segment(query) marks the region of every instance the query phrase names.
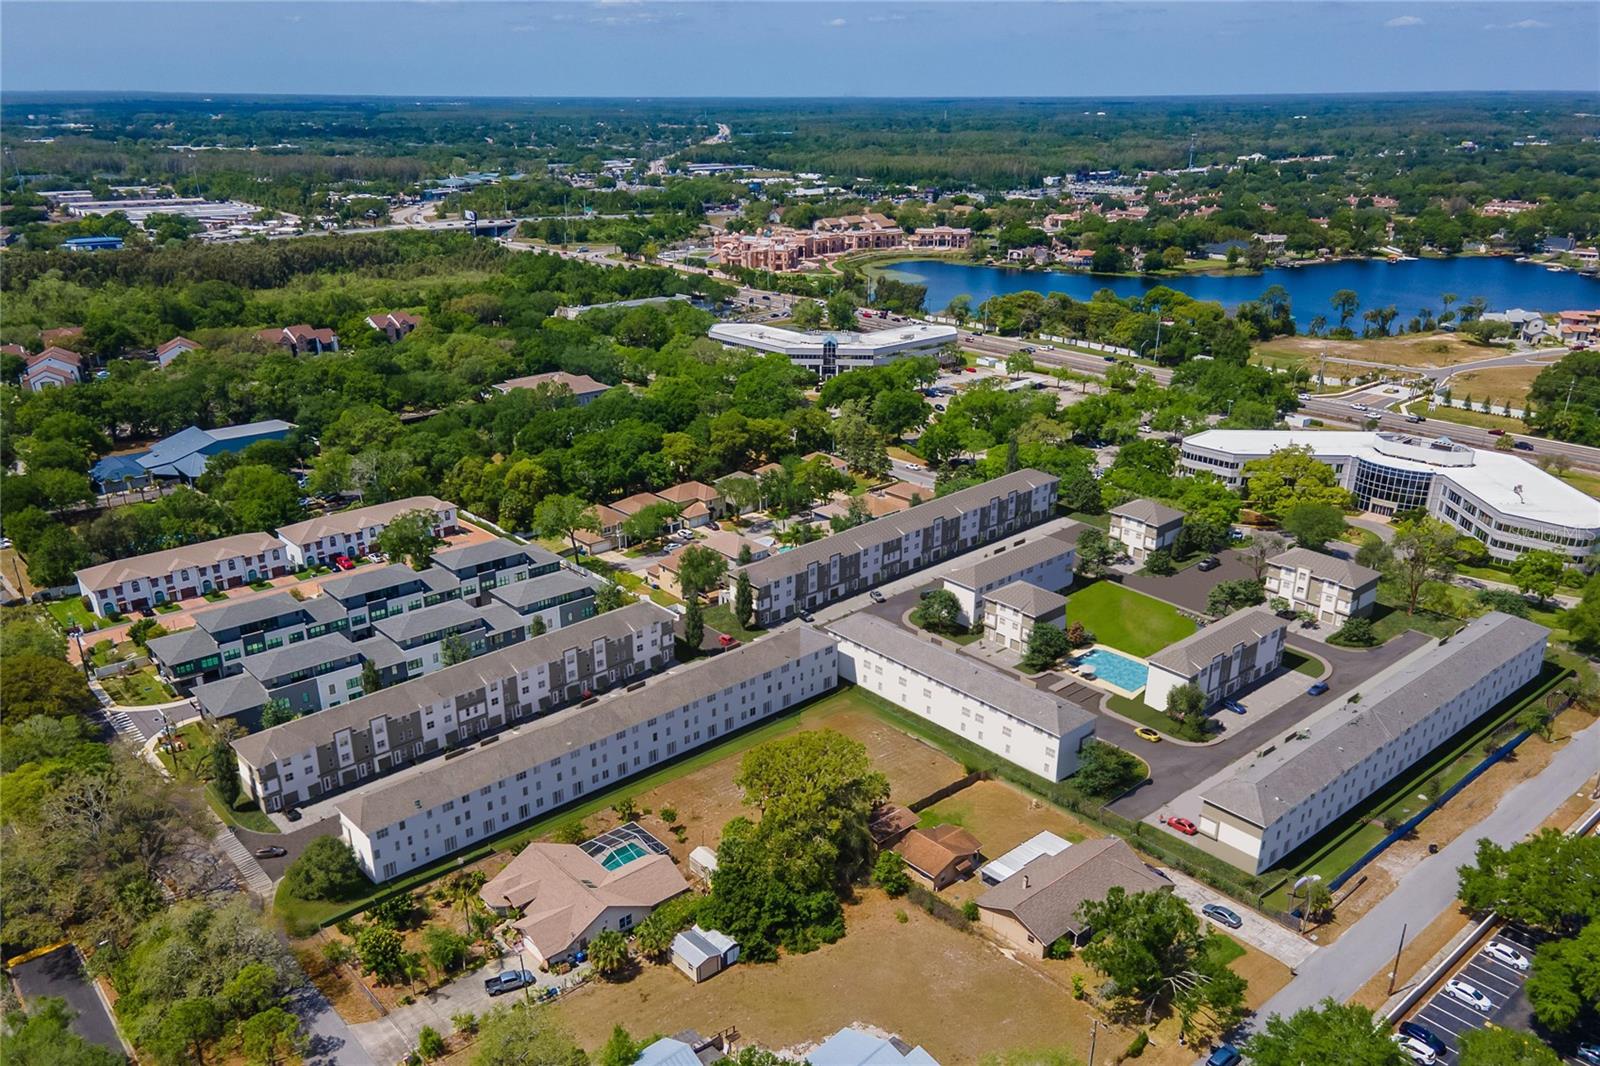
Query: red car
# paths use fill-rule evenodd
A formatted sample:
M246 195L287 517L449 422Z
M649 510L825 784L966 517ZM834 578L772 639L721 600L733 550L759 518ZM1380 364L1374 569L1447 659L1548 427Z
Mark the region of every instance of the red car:
M738 645L739 641L733 636L726 634L721 634L719 637L719 642L722 648L730 648Z
M1169 818L1166 823L1171 828L1185 835L1193 836L1198 834L1198 830L1193 822L1185 818L1177 817L1179 818Z
M334 566L340 570L347 571L354 568L354 562L345 555L336 555L332 561Z

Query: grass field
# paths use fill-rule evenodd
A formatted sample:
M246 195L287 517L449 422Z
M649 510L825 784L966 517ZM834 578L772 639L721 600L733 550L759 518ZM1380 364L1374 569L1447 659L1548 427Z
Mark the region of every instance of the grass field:
M153 668L145 668L134 672L105 678L101 681L101 685L117 704L123 706L138 706L165 703L176 698L174 691L157 677Z
M1506 353L1502 350L1474 345L1453 334L1435 333L1383 338L1342 340L1304 336L1277 338L1256 346L1257 355L1265 357L1296 358L1314 374L1319 357L1326 355L1329 361L1343 359L1398 367L1407 366L1443 367L1493 358ZM1361 368L1381 371L1381 367Z
M1470 396L1480 401L1487 399L1498 409L1509 400L1514 406L1522 407L1534 379L1546 368L1536 365L1494 367L1465 371L1451 376L1447 381L1453 398L1464 398Z
M1106 705L1118 714L1139 724L1150 727L1167 736L1180 737L1177 724L1162 711L1148 706L1139 697L1127 697L1117 694L1109 694Z
M1562 480L1590 496L1600 499L1600 476L1572 470L1568 470L1558 475Z
M1325 666L1321 661L1286 648L1283 655L1282 665L1286 668L1313 678L1321 677L1325 671Z
M1489 414L1452 407L1431 407L1426 399L1420 399L1401 406L1402 412L1419 414L1434 422L1447 422L1486 429L1501 429L1509 432L1526 433L1527 428L1523 420L1496 414Z
M1066 609L1066 622L1081 622L1100 642L1144 658L1193 633L1196 628L1194 623L1182 617L1173 607L1110 581L1100 581L1069 593Z
M92 612L85 608L78 597L71 598L49 602L46 608L54 619L65 629L70 629L74 626L80 626L86 634L100 626L100 621Z

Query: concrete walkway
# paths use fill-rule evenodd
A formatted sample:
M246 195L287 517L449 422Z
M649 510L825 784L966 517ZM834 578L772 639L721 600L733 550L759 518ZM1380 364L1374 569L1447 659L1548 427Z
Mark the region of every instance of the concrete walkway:
M1218 930L1230 937L1263 951L1292 969L1299 967L1319 949L1317 945L1305 939L1279 922L1258 912L1194 879L1170 868L1164 868L1164 872L1174 883L1174 892L1193 906L1197 913L1206 904L1218 903L1239 914L1244 923L1236 930L1217 925ZM1202 922L1211 922L1203 916Z
M1479 838L1487 838L1507 847L1528 836L1568 798L1580 793L1586 796L1600 760L1600 721L1576 733L1537 777L1524 781L1504 795L1495 810L1472 831L1462 835L1416 867L1387 896L1330 945L1317 951L1299 969L1297 977L1263 1006L1252 1025L1273 1014L1288 1015L1330 997L1345 1002L1393 956L1403 924L1414 935L1456 903L1457 867L1473 863Z

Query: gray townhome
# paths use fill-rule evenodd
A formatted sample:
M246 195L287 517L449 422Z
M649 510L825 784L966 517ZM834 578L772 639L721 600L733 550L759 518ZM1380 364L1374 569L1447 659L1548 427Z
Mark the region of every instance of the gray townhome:
M558 571L562 566L560 557L534 545L520 544L503 537L493 540L436 552L431 556L434 566L452 575L458 582L462 599L478 603L485 602L490 590Z
M199 611L193 615L194 627L149 641L150 655L166 679L181 687L216 680L242 671L242 658L347 629L346 612L337 602L320 597L302 601L286 593L275 593Z
M596 574L564 568L511 585L496 587L490 594L490 600L514 611L532 628L537 624L541 631L559 629L596 614L596 595L605 582Z
M243 789L268 812L292 808L388 773L617 687L630 685L669 666L674 657L674 614L645 600L429 674L234 741Z
M757 625L773 626L804 611L813 610L1043 522L1054 515L1059 478L1037 470L1022 469L749 564L742 568L752 583Z
M393 615L432 606L461 596L460 582L454 575L440 568L431 567L419 572L406 565L398 563L380 567L364 567L344 575L323 581L321 585L322 598L330 598L341 605L348 615L350 631L359 638L369 635L375 622Z

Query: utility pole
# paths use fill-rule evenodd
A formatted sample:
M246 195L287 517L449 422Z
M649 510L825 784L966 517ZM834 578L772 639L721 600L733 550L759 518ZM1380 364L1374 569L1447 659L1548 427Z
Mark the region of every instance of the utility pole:
M1098 1018L1093 1020L1091 1034L1091 1042L1088 1055L1087 1066L1093 1066L1097 1039L1097 1034L1099 1022Z
M1388 994L1393 994L1397 978L1401 955L1405 942L1407 925L1403 923L1395 958L1388 985Z

